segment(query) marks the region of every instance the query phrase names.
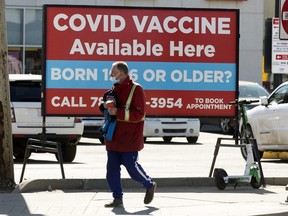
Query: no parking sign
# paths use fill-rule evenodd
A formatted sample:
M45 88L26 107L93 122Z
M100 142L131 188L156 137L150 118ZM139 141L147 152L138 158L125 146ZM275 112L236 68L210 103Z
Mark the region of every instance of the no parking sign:
M288 1L286 0L281 0L280 13L280 36L279 34L280 39L288 39Z

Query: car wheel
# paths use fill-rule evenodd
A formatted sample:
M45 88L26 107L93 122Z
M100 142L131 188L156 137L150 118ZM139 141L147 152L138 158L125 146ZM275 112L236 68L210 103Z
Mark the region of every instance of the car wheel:
M222 133L225 134L231 134L233 133L233 129L230 125L230 119L226 118L221 118L219 123L219 127L220 127Z
M246 130L246 134L247 138L254 138L253 133L251 127L248 126ZM241 150L241 154L244 160L247 160L247 151L245 147L241 147L240 150ZM241 138L245 139L243 141L241 139L241 144L247 144L245 138L244 131L244 129L242 129L241 132ZM259 153L259 158L261 159L263 155L263 152L262 151L258 151ZM253 153L254 158L256 161L256 157L257 158L255 154Z
M27 144L27 140L26 139L22 140L19 140L13 139L13 155L16 160L23 160L24 158ZM30 155L27 157L29 158L31 154L30 152Z
M186 138L189 144L190 143L196 143L198 139L198 137L186 137Z
M77 150L77 145L62 144L61 146L63 158L63 162L72 162L75 158ZM57 157L57 153L56 156L57 160L59 160L58 155Z
M163 137L164 142L166 143L170 143L172 139L172 137Z

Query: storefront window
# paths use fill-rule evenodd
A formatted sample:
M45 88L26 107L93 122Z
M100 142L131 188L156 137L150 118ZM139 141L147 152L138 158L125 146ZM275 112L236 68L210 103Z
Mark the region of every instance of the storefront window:
M25 45L41 45L42 43L42 10L28 9L27 9L25 13Z
M41 49L35 48L27 48L25 52L25 73L37 74L41 74Z
M21 63L22 57L22 50L18 48L13 48L15 49L10 49L8 52L8 72L11 74L19 74L23 73L22 68L22 61Z
M37 74L41 74L41 61L42 39L42 9L33 8L6 8L7 35L8 41L8 67L9 73L18 74L16 73Z
M8 37L7 37L9 46L10 45L22 45L23 43L23 22L22 24L23 18L23 10L19 9L12 9L10 8L6 10L6 17L7 27Z

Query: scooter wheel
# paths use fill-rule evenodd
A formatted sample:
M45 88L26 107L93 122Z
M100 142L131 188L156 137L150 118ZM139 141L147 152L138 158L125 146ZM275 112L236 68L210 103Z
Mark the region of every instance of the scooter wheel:
M258 189L261 187L261 183L259 181L258 183L255 176L252 176L251 179L250 185L253 187L251 188Z
M223 190L225 189L227 184L225 183L224 178L224 177L228 176L225 170L223 169L218 169L220 168L214 170L214 177L216 186L219 190Z

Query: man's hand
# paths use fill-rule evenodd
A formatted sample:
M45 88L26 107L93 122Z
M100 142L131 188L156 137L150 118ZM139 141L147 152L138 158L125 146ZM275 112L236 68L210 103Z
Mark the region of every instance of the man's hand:
M106 110L108 108L105 102L101 104L103 105L103 106Z
M108 100L107 102L106 100L105 106L106 104L106 108L111 108L115 107L114 101L112 100Z
M116 115L117 112L117 108L116 107L110 108L108 106L108 111L110 115Z

